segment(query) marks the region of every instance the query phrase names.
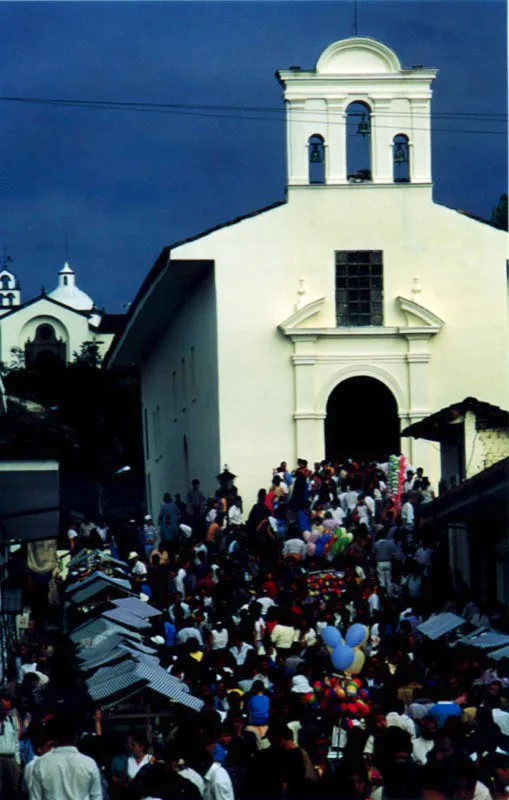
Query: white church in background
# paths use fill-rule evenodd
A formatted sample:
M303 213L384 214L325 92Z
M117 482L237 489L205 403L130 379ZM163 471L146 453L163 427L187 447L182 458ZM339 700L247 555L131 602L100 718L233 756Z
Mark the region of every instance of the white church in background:
M107 351L124 315L112 315L97 311L91 298L77 286L75 273L67 262L58 274L58 286L49 293L44 292L29 301L22 302L20 285L16 276L8 268L6 257L0 269L0 361L7 366L24 359L27 366L55 360L65 363L72 361L74 354L79 352L83 342L97 342L102 356Z
M141 374L148 504L155 511L164 491L181 491L197 476L208 493L215 489L215 476L227 462L247 503L270 482L271 471L283 458L292 466L299 456L313 462L325 458L381 459L400 450L435 481L439 478L438 451L430 442L399 437L401 429L462 398L472 396L502 407L509 408L507 248L506 233L433 201L430 103L437 70L420 67L404 68L393 51L375 39L358 37L335 42L321 54L314 69L291 68L277 73L286 105L288 182L286 200L166 248L152 269L132 305L127 326L116 339L108 356L110 366L138 364Z

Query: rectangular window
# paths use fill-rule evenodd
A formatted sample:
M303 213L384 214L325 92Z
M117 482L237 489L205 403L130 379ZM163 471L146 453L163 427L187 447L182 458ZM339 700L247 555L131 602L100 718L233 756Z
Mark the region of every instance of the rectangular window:
M147 475L147 495L146 499L147 511L149 513L151 513L152 505L152 494L151 477L149 472Z
M156 452L159 458L161 458L162 452L162 442L160 420L160 407L158 406L156 407L155 426Z
M158 446L157 423L156 412L155 409L152 413L152 419L153 447L154 457L157 461Z
M190 351L190 361L191 383L191 402L196 402L196 376L195 353L195 348L191 346Z
M146 459L149 460L150 458L150 449L148 419L148 412L146 408L144 410L144 423L145 445L145 451Z
M186 369L186 365L185 358L181 358L181 374L182 396L182 411L185 412L187 408L187 390Z
M178 420L177 419L178 413L178 399L177 380L177 376L176 371L172 371L172 383L173 405L173 411L174 421Z
M338 327L371 326L383 326L383 266L382 251L335 251L336 314L336 323Z

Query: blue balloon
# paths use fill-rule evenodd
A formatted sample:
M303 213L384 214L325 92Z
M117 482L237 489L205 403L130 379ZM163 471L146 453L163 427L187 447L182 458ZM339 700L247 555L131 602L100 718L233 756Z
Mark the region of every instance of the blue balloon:
M344 671L352 665L355 657L355 652L351 647L345 644L339 644L333 651L331 655L331 660L335 669L339 671Z
M366 631L364 626L360 623L356 623L349 628L346 633L345 638L345 643L351 647L356 647L360 645L364 640L366 635Z
M322 639L326 646L335 649L338 645L342 643L342 638L340 633L338 629L332 626L326 626L322 632Z

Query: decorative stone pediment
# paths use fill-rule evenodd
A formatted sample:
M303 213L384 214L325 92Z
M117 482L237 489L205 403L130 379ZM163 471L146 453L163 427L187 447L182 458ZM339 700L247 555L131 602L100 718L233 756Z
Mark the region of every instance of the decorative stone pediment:
M289 334L291 330L300 327L306 320L319 313L323 307L326 297L322 297L305 305L297 310L289 317L281 323L280 323L278 327L285 335Z
M415 327L415 319L419 320L421 327L422 323L431 329L430 332L439 332L445 323L444 321L428 309L412 300L407 299L400 296L397 299L400 309L405 315L408 327Z

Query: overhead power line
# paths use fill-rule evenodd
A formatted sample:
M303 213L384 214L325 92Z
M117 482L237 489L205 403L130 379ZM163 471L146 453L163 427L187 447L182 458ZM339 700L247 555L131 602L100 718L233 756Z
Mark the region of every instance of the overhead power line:
M286 117L284 110L278 107L201 104L182 104L87 100L71 100L51 98L32 98L3 96L0 100L7 102L48 105L93 110L108 110L176 114L195 116L215 117L219 119L234 119L260 121L284 121ZM443 121L454 120L472 123L488 122L507 125L507 114L486 114L479 112L441 112L432 115L432 119L439 119ZM466 133L506 135L506 130L497 130L454 128L438 128L431 124L432 131L438 132ZM426 114L375 112L375 118L392 117L403 119L419 117L432 120L430 116ZM296 116L304 116L309 123L323 123L323 119L311 119L310 114L318 114L316 110L301 109L292 112ZM336 115L342 117L337 122L333 121L329 124L344 124L344 111L332 112L327 117ZM377 127L382 128L390 127L377 123ZM414 130L427 130L428 128L418 128L414 126ZM273 116L251 116L255 114L264 115L269 114ZM349 114L349 119L357 114Z

